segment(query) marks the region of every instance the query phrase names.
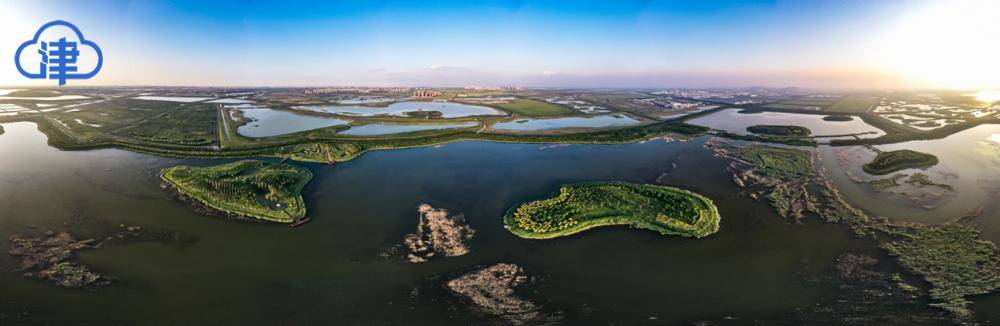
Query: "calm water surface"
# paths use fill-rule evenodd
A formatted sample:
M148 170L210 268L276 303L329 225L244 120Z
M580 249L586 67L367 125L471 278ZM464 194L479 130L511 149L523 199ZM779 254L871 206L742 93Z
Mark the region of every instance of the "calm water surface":
M276 136L317 129L338 125L345 125L350 122L347 120L302 114L298 114L291 112L266 108L246 108L241 110L246 117L254 120L239 127L236 131L241 135L253 138L259 138Z
M824 136L869 133L859 136L863 138L876 138L885 133L881 130L864 122L858 118L848 121L829 121L823 120L824 115L798 114L778 112L739 113L740 109L726 109L705 116L697 117L687 121L689 123L726 131L730 133L743 135L747 134L746 128L755 125L795 125L809 128L812 132L812 136Z
M884 151L907 149L933 154L938 157L940 163L926 170L913 169L903 170L896 173L910 174L918 172L926 174L935 182L949 185L955 188L955 192L944 192L930 186L918 191L926 192L934 207L929 209L915 206L901 196L887 192L879 193L872 191L870 186L858 183L849 179L849 173L862 180L872 180L891 176L872 176L862 171L862 166L872 160L876 154L872 151L861 146L847 147L821 147L821 154L836 184L853 204L872 213L897 219L929 223L939 223L953 220L974 209L982 207L985 213L979 220L985 236L992 241L1000 243L1000 186L1000 125L981 125L940 139L915 141L875 146ZM913 190L906 190L911 193L918 193Z
M177 164L210 165L226 161L163 158L111 149L81 152L53 150L32 123L9 123L0 142L0 236L51 229L82 230L97 225L135 225L176 231L198 239L188 246L154 243L111 246L81 253L82 260L96 270L117 276L115 285L94 291L70 290L17 276L10 256L0 254L0 311L30 311L30 320L49 323L86 322L97 324L402 324L469 325L483 322L458 305L440 286L443 276L478 265L503 261L519 264L545 281L527 295L548 307L564 311L568 323L633 324L651 322L674 324L724 317L781 320L840 291L835 287L804 281L802 275L828 270L835 257L846 252L873 252L871 244L853 237L842 226L811 222L794 226L776 216L770 207L738 195L722 162L701 147L706 138L685 142L652 141L626 145L583 145L559 146L464 142L432 147L366 153L356 160L332 166L307 164L316 177L304 193L313 222L301 228L232 222L195 214L189 207L173 199L158 185L157 170ZM702 193L716 202L723 217L720 232L704 239L675 238L622 227L605 228L562 239L539 241L518 239L502 229L501 214L516 202L548 195L562 183L597 180L652 182L656 180ZM470 255L413 265L379 256L416 228L420 202L465 215L476 232ZM0 248L5 252L10 244L3 240Z
M442 117L447 118L453 118L482 115L504 115L504 112L489 107L441 101L406 101L404 102L397 102L384 106L342 105L320 106L312 106L300 107L304 109L345 115L364 116L386 115L399 116L406 116L405 112L412 112L420 110L425 111L438 111L442 113Z
M395 134L402 133L419 131L464 128L474 127L478 123L470 122L471 123L447 124L391 124L375 123L358 126L354 126L347 130L337 133L343 135L363 136Z
M501 130L516 130L520 131L539 130L552 130L568 128L596 128L618 126L625 126L637 124L639 121L627 116L603 115L590 117L569 117L546 119L520 119L515 121L495 123L491 128Z

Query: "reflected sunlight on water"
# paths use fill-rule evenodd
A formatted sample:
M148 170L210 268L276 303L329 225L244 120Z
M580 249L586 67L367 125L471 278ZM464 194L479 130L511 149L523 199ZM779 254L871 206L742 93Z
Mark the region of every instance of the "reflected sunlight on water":
M981 90L977 93L967 94L969 96L974 96L978 101L986 103L991 103L1000 101L1000 90Z

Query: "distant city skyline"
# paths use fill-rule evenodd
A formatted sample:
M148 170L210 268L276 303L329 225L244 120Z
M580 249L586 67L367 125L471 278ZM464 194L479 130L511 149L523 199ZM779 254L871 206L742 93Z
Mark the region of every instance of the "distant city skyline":
M0 86L54 86L49 81L23 79L11 63L14 51L44 23L59 19L73 22L104 49L105 65L99 76L69 86L122 85L197 86L464 86L468 85L546 87L792 87L836 89L933 88L1000 88L1000 64L992 63L999 47L991 40L1000 39L1000 4L989 1L504 1L487 2L437 1L276 2L120 1L83 2L75 1L29 2L0 0L0 20L5 22L0 35L0 53L7 61L0 70Z

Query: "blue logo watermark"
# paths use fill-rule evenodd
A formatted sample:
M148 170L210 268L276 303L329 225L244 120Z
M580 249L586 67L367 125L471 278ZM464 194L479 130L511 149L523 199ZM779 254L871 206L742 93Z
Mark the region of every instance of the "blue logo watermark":
M35 34L32 40L22 43L15 53L14 61L19 72L24 76L31 79L50 79L57 80L60 86L65 85L68 79L88 79L94 77L101 69L103 62L102 52L96 43L86 40L80 30L71 23L64 21L52 21L42 26ZM80 72L82 61L86 61L84 71ZM38 70L34 71L32 67L37 64ZM96 58L87 58L93 54ZM37 50L37 55L30 50ZM92 63L96 59L96 65ZM27 48L29 52L24 52Z

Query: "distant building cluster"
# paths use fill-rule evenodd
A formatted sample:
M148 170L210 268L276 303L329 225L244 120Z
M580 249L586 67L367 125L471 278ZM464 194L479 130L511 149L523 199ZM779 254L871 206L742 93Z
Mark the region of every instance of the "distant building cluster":
M497 91L501 90L512 91L519 91L523 89L521 86L503 86L499 87L493 86L486 86L470 85L463 88L467 90L490 91Z
M306 89L303 93L308 94L341 93L345 92L354 93L378 93L401 94L409 93L412 89L408 87L327 87L325 88L320 88Z
M435 97L441 95L441 92L427 89L420 89L422 90L417 90L413 92L413 97L418 98L426 98Z
M632 101L637 103L642 104L663 108L673 109L680 110L684 110L693 108L697 107L701 105L701 103L695 102L678 101L667 98L647 98L633 99Z

